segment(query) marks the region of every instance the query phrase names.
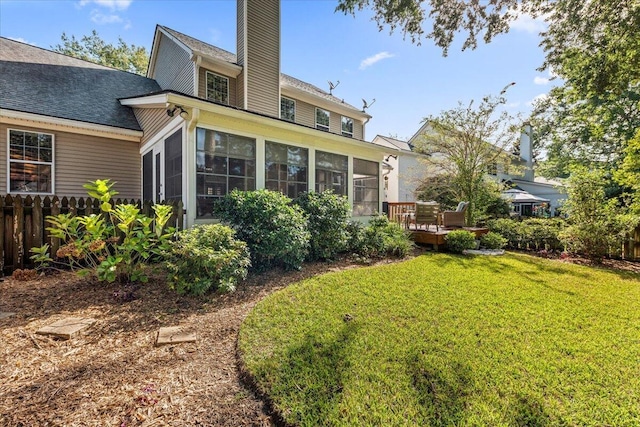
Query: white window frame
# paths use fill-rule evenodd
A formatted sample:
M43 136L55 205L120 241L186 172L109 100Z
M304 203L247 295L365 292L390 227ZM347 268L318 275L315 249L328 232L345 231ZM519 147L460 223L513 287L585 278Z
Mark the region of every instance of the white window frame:
M297 110L296 100L283 96L281 96L281 100L280 117L281 119L295 123L296 115L296 108ZM293 104L293 117L291 120L282 116L282 102L283 100L287 100L292 102Z
M329 132L330 130L330 118L331 116L330 111L317 107L315 109L315 121L316 129ZM321 111L327 114L328 119L329 123L326 125L318 123L318 111Z
M55 195L55 134L46 132L37 131L13 128L7 128L7 142L6 146L7 152L6 175L6 184L7 194L25 194L27 195L32 194ZM51 167L51 192L31 192L11 191L11 163L33 164L50 165ZM11 142L11 131L18 132L31 133L41 135L47 135L51 136L51 147L52 153L51 158L51 162L31 161L19 160L11 159L11 154L10 150Z
M354 133L353 131L354 127L354 119L351 118L346 116L341 116L341 133L343 136L350 137L352 138ZM344 127L345 121L346 120L351 122L351 132L345 131Z
M205 89L207 101L208 100L216 102L219 102L225 105L229 105L230 78L207 70L205 74ZM217 77L224 79L226 82L227 90L225 96L226 100L223 102L215 100L215 95L212 99L209 95L209 91L210 91L208 83L209 79L210 74L214 80Z

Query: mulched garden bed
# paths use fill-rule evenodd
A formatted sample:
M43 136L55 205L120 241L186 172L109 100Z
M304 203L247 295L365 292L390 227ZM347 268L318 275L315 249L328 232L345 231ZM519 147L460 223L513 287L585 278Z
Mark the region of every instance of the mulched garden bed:
M269 294L290 284L321 273L357 267L353 262L343 260L338 262L305 264L303 271L286 272L278 270L252 275L231 294L200 297L179 296L168 289L161 276L154 276L150 282L134 289L82 279L70 273L60 273L23 280L6 278L0 284L0 311L17 312L15 316L0 320L0 426L150 426L155 425L178 426L194 425L211 426L266 426L274 424L262 401L241 381L236 353L237 334L243 320L257 302ZM36 335L36 330L66 317L88 317L98 320L89 329L67 341ZM197 334L197 342L154 347L155 337L159 327L179 325L194 329ZM640 272L640 263L605 262L605 266Z
M161 276L155 276L148 283L133 289L114 284L107 285L80 278L68 272L22 280L7 277L0 284L0 311L17 312L15 316L0 320L0 426L103 426L166 425L265 426L274 424L262 402L240 380L236 350L237 333L243 320L256 303L269 294L287 285L321 273L355 267L352 261L344 260L339 262L305 264L303 271L286 272L278 270L252 275L231 294L200 297L179 296L168 289ZM97 320L93 326L67 341L35 334L36 330L66 317L89 317ZM154 346L156 334L160 327L178 325L194 329L197 335L196 343Z

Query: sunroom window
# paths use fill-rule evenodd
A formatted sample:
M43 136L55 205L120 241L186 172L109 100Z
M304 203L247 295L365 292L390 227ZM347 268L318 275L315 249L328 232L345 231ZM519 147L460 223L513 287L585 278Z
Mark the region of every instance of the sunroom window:
M215 200L223 197L234 189L245 191L255 190L256 166L256 143L255 139L197 127L196 138L196 182L197 218L211 217Z
M336 194L343 195L347 195L348 157L342 155L320 151L316 151L316 192L322 192L328 190L333 190Z
M14 193L30 193L53 194L54 143L54 136L50 134L17 130L9 130L9 174L8 191Z
M267 141L265 146L266 150L265 156L266 164L266 188L274 191L278 191L292 198L296 197L301 193L307 191L308 187L308 149L304 148L271 142Z
M358 159L353 159L353 184L354 188L353 205L353 212L354 216L358 216L373 215L379 208L379 163L377 162Z

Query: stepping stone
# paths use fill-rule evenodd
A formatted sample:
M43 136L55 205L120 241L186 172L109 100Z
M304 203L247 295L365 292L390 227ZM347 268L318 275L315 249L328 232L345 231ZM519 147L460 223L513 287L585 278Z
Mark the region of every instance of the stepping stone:
M172 344L194 342L196 341L196 335L194 331L179 326L174 327L164 327L160 329L157 335L156 342L156 346L168 344Z
M11 312L0 312L0 320L6 318L10 317L15 315L17 313Z
M71 317L56 322L48 326L46 326L36 331L36 334L47 335L52 335L64 339L69 339L80 331L95 323L95 319L89 318L79 318Z

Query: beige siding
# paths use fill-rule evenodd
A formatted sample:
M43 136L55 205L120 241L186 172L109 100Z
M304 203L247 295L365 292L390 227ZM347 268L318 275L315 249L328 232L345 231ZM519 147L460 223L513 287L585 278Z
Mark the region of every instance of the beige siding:
M302 101L296 100L296 112L295 121L300 124L311 127L315 127L315 106Z
M236 83L236 93L237 107L245 109L244 100L244 70L238 75Z
M86 190L81 186L91 180L108 178L116 182L114 189L120 193L117 197L128 198L141 198L139 143L62 132L50 131L42 129L0 124L0 192L5 195L7 191L7 128L54 134L55 154L55 186L54 191L56 195L82 197L86 196Z
M239 64L243 66L247 75L247 88L243 88L247 93L247 109L275 117L279 117L280 93L280 36L279 32L280 18L280 0L253 0L247 2L239 1L239 22L246 13L246 40L238 42Z
M315 110L316 106L296 99L289 96L286 97L290 99L294 99L296 103L296 111L295 122L307 126L315 128ZM330 112L330 132L332 133L341 134L341 120L342 114L331 111L325 108L322 108ZM362 123L354 119L354 134L352 138L362 140L363 138L363 127Z
M145 143L170 122L172 118L168 116L165 108L159 109L155 108L153 109L149 108L145 109L141 108L134 108L134 113L138 121L144 132L144 135L141 142Z
M237 83L236 79L214 70L209 70L203 67L199 67L199 81L198 96L205 99L207 98L206 87L206 72L209 71L215 74L223 76L229 78L229 105L234 106L238 106L237 97Z
M194 65L190 58L189 53L166 36L160 32L161 38L159 44L156 63L153 78L157 81L163 90L169 89L191 95L194 94L194 81L193 69Z

